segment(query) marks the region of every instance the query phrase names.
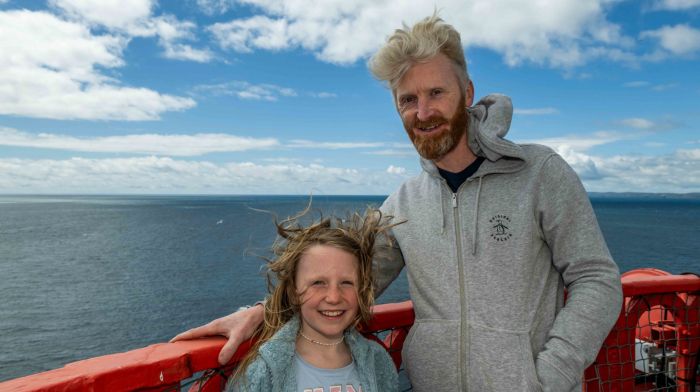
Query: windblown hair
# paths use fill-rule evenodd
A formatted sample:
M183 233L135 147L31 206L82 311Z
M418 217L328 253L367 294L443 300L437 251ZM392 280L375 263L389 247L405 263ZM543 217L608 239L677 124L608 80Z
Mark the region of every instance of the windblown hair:
M359 310L356 318L350 328L355 328L359 322L369 322L371 315L371 307L374 302L374 291L372 267L372 260L375 241L380 235L387 235L387 230L395 225L387 223L391 217L383 217L379 210L368 208L363 216L356 212L345 219L334 217L321 218L308 226L303 226L299 220L309 212L310 206L302 212L281 222L275 222L278 238L272 246L274 258L268 259L267 274L269 295L265 302L264 322L256 329L252 339L258 339L243 359L234 373L234 378L245 374L245 370L255 359L261 346L266 342L290 320L295 314L300 312L302 293L298 292L295 279L300 260L307 250L316 245L330 246L347 252L355 256L358 262L358 273L356 286Z
M441 53L451 60L462 88L465 89L469 81L467 66L459 32L453 27L445 22L436 13L422 20L411 27L404 24L402 29L397 29L387 40L385 44L369 61L369 69L376 78L387 83L394 94L401 79L410 68L417 63L426 62Z

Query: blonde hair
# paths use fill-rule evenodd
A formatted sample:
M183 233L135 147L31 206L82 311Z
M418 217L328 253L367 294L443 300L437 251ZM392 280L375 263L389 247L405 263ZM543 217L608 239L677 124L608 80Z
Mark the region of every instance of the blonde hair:
M466 89L469 79L466 61L460 38L459 32L452 26L446 23L435 13L431 16L423 19L411 27L404 24L403 29L397 29L387 40L385 44L369 61L368 66L375 78L387 82L394 95L398 84L407 71L415 64L428 61L439 54L443 54L453 63L458 80L462 85L462 89Z
M372 258L375 241L379 235L387 235L386 231L393 225L388 224L390 217L383 217L378 209L367 209L364 215L355 213L344 219L335 217L323 218L307 226L303 226L298 220L309 211L310 205L301 213L280 222L275 222L279 238L272 247L275 257L268 261L267 269L268 289L270 293L265 302L264 321L256 330L252 337L257 340L240 363L233 376L234 378L244 374L246 369L255 359L261 346L286 324L300 309L300 294L297 290L295 279L299 263L306 250L316 245L330 246L347 252L355 256L358 262L358 280L356 286L359 310L356 318L350 328L354 328L359 322L369 322L371 315L371 307L374 302L374 292L372 266Z

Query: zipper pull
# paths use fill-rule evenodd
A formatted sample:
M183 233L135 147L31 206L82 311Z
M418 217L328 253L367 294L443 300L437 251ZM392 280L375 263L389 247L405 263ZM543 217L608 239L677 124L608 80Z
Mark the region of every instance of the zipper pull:
M452 206L453 208L457 208L457 194L455 193L453 193L452 198Z

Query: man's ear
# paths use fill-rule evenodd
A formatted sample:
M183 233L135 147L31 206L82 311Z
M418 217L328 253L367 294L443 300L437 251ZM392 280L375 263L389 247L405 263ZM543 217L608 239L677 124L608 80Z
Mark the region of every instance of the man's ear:
M474 86L471 80L470 78L465 93L465 99L466 107L470 107L473 105L474 95Z

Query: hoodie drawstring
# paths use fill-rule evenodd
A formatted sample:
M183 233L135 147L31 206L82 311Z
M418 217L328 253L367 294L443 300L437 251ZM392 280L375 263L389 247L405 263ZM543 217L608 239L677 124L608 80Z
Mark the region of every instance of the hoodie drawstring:
M442 200L440 204L441 206L442 224L441 229L441 235L445 235L446 223L445 210L444 206L445 202L443 201ZM454 194L453 197L454 199Z
M479 212L479 202L483 176L479 176L479 182L477 190L475 208L473 221L472 238L472 255L476 255L477 237L478 214Z

